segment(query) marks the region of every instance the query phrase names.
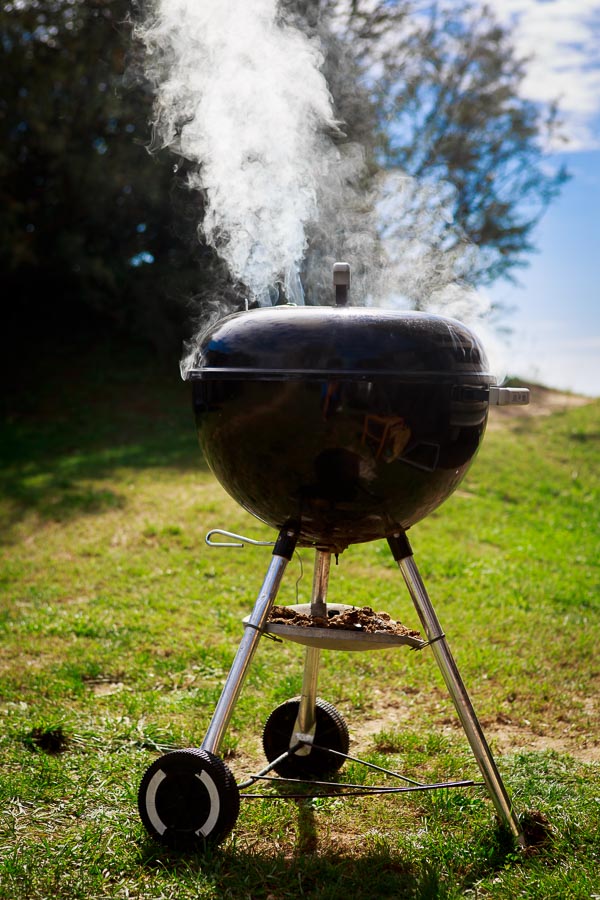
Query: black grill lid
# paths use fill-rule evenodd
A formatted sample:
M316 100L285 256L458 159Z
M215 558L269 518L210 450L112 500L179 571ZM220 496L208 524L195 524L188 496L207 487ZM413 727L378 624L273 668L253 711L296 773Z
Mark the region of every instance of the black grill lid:
M475 335L464 325L453 319L416 312L400 312L368 308L312 307L278 306L229 315L207 331L200 345L195 365L186 375L190 380L248 378L274 380L334 378L358 380L388 379L486 385L495 384L496 379L489 371L485 351Z

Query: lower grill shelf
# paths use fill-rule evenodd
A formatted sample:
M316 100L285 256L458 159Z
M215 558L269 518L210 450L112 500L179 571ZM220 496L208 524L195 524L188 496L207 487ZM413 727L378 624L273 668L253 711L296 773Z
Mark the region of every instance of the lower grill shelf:
M268 621L264 629L265 633L306 646L321 649L352 651L362 651L393 648L400 646L407 646L413 649L421 649L427 642L410 634L398 634L384 630L372 632L365 631L360 628L322 627L310 625L286 624ZM342 613L358 609L348 604L327 604L328 616L332 618ZM286 611L308 616L312 610L309 603L286 606ZM249 616L242 621L248 625Z

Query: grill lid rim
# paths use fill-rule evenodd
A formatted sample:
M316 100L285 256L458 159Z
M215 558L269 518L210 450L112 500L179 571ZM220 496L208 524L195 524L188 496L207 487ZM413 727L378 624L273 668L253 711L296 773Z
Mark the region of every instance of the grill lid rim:
M497 386L497 377L489 372L459 372L432 370L373 370L351 369L298 369L280 368L276 369L251 367L222 367L209 366L190 369L186 374L186 380L193 381L241 380L270 381L370 381L386 382L393 381L410 383L458 384L489 386Z

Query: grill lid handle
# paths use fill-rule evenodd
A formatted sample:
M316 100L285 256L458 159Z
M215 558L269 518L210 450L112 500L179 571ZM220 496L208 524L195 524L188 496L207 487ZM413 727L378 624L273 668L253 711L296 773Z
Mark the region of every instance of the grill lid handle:
M348 301L348 296L350 284L350 264L343 262L336 262L333 267L333 282L335 289L335 300L337 306L346 306Z
M497 387L489 387L489 404L501 406L508 405L528 405L530 401L530 393L529 389L525 388Z

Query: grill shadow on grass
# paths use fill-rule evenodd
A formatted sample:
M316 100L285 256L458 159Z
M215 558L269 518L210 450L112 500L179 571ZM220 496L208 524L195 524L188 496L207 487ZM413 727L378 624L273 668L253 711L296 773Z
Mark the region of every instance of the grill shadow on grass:
M480 844L472 849L472 864L462 872L449 872L446 860L431 859L426 848L408 847L392 850L388 846L373 847L373 838L365 840L364 849L354 848L345 852L318 850L316 824L307 804L303 803L299 810L296 848L285 854L275 849L263 848L247 852L238 848L210 849L205 853L192 855L161 851L149 840L141 846L144 868L151 872L165 873L171 878L198 874L211 885L214 897L225 898L243 897L279 899L303 896L326 898L330 900L389 898L412 900L441 900L457 897L481 880L490 877L521 858L515 853L511 836L502 828L492 829Z
M334 853L317 855L313 852L299 853L290 858L280 855L257 853L221 852L215 851L198 857L156 857L148 847L148 854L143 864L150 870L166 870L172 876L197 870L212 884L215 897L286 898L308 896L335 898L359 898L406 897L414 898L439 897L444 895L423 890L426 883L433 880L430 872L420 873L414 861L377 852L351 857Z

